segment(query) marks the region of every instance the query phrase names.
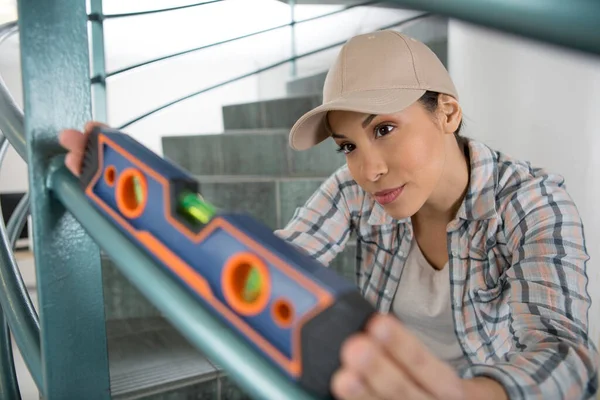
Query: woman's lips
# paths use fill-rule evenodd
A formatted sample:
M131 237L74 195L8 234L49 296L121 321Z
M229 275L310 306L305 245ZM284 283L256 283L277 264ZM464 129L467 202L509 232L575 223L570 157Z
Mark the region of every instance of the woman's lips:
M374 196L377 202L383 205L389 204L397 199L403 191L405 185L392 189L376 192Z

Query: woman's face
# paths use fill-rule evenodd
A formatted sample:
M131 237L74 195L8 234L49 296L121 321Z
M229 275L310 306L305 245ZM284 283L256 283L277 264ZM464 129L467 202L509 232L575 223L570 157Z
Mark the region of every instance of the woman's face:
M430 197L436 187L445 167L447 135L448 129L417 101L411 106L401 112L387 115L373 115L344 111L332 111L328 113L328 123L333 133L332 137L339 146L339 151L345 154L350 173L358 184L375 198L393 218L400 219L413 216Z

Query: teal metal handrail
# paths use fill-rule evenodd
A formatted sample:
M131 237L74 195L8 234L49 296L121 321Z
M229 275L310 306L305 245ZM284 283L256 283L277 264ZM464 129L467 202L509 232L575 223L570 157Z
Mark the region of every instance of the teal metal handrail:
M0 398L7 399L13 399L20 400L20 393L16 371L15 369L9 325L2 307L0 307ZM0 138L0 168L10 145L3 134ZM9 244L14 245L17 235L11 235L12 230L8 229L9 233ZM0 219L4 219L1 217L2 211L0 208ZM0 268L4 268L3 264ZM0 276L4 275L0 273Z
M20 234L24 228L28 217L30 212L30 193L26 192L17 205L14 210L6 226L7 231L8 235L8 239L11 244L11 247L14 248L18 239ZM34 313L34 317L37 321L38 318L37 313ZM32 304L31 308L35 310ZM0 164L2 161L0 158Z
M12 349L12 345L9 326L3 312L0 312L0 398L7 399L21 400L21 399L17 376L15 369Z
M523 1L489 0L483 2L479 0L391 0L405 7L458 19L478 25L560 46L600 55L600 0L531 0Z
M0 309L0 398L20 400L20 392L14 362L9 323L1 306ZM29 211L29 193L27 192L19 202L8 222L6 226L7 240L10 245L10 249L14 248L20 233L24 227ZM16 264L8 265L1 263L0 268L4 270L0 272L0 280L5 280L6 277L14 277L18 291L14 296L22 298L24 302L30 304L30 315L36 321L38 320L37 315L25 287L19 270ZM9 147L9 143L4 135L0 135L0 169L2 165ZM0 208L0 220L3 220L2 211Z
M287 58L262 68L257 69L250 72L227 80L210 86L177 99L149 111L119 126L119 129L123 129L151 115L188 99L229 84L257 74L276 68L287 63L313 55L342 45L347 41L343 40L293 57ZM432 15L428 13L424 13L419 15L406 19L378 28L379 30L394 28Z
M0 220L0 305L25 362L38 388L42 388L40 329L39 324L39 318L27 291L12 251L14 243L23 226L27 216L29 196L25 196L9 220L8 227ZM0 116L0 130L12 145L20 156L26 159L23 113L10 95L2 78L0 76ZM0 44L17 31L16 23L9 23L0 27ZM4 157L5 149L0 156L0 167Z

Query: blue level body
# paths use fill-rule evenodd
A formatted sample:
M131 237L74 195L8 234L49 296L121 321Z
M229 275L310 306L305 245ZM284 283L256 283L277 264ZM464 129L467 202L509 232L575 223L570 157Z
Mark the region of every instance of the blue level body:
M340 365L339 354L342 342L350 335L362 329L374 312L374 308L360 296L356 286L273 234L271 230L249 215L211 209L199 194L199 183L186 171L171 162L160 157L126 134L106 128L97 128L89 137L81 178L82 186L89 200L131 240L142 248L205 307L210 310L290 379L318 395L328 395L331 376ZM184 207L185 198L199 205L192 212Z

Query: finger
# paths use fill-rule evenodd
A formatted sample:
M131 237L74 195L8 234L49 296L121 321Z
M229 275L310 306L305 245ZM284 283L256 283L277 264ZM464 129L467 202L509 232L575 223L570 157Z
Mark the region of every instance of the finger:
M97 127L104 128L110 128L109 126L103 123L96 121L89 121L85 124L84 129L84 133L87 135L92 132L93 129Z
M400 398L414 400L429 400L433 398L427 393L406 374L403 369L399 366L386 354L384 349L377 344L375 340L366 335L358 335L347 340L344 344L341 355L343 365L358 374L376 396L384 400L395 400Z
M88 136L77 130L68 129L63 131L59 134L59 143L65 148L70 151L78 153L83 153L87 144Z
M377 400L376 396L368 391L367 387L358 374L346 368L342 368L336 372L332 378L331 385L331 391L336 400Z
M62 131L59 135L59 143L64 147L69 150L78 152L83 150L90 134L94 128L99 127L106 128L110 128L109 126L103 123L96 121L90 121L85 124L83 132L73 129L66 129Z
M79 176L81 173L82 155L77 153L69 152L65 157L65 165L74 175Z
M389 315L376 315L369 323L367 327L367 333L374 338L395 363L401 366L406 373L425 390L436 398L442 398L450 400L463 398L462 387L460 379L454 370L446 363L434 356L424 344L397 319Z

